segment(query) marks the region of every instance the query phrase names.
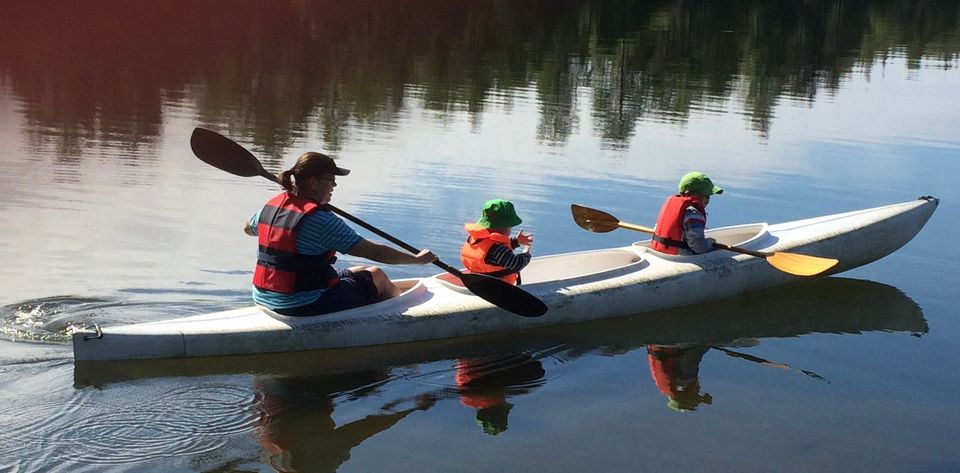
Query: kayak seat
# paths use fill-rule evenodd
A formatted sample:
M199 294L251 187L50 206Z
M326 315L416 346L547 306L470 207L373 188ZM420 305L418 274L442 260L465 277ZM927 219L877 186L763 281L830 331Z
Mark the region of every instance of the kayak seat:
M640 263L642 259L641 255L628 249L609 249L605 250L596 250L539 257L534 257L526 268L521 272L523 287L538 283L562 281L593 276L600 278L606 273ZM457 277L447 273L434 276L444 283L453 286L462 288L463 284Z
M714 229L708 229L705 233L706 236L716 239L716 242L732 246L749 247L750 244L757 242L768 235L767 223L757 223L724 227ZM633 246L643 247L648 251L655 251L650 248L651 239L634 242ZM663 253L655 252L659 255Z

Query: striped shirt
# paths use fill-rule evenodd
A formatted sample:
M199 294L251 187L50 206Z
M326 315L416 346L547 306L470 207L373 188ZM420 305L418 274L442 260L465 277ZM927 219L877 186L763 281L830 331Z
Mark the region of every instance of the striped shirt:
M704 236L706 216L702 214L693 206L689 206L684 211L682 224L683 234L683 239L689 247L689 249L681 248L677 254L686 255L705 253L713 250L713 244L715 240Z
M520 272L530 261L532 256L528 253L515 254L512 249L502 244L493 244L485 257L485 262L493 265L502 266L510 270ZM511 239L512 246L516 247L516 239Z
M347 225L344 221L328 210L316 210L303 218L298 226L296 241L297 251L302 254L311 255L321 255L333 250L343 254L349 253L363 238ZM271 309L281 309L298 307L316 301L327 289L322 289L286 294L260 289L253 287L253 298L256 303ZM252 216L249 222L253 235L257 234L261 210Z

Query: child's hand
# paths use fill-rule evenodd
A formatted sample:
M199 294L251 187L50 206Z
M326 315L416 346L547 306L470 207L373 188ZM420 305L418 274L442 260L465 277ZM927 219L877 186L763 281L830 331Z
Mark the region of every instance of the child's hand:
M524 246L528 246L532 245L534 237L533 234L527 234L521 229L518 234L516 238L517 238L517 243Z

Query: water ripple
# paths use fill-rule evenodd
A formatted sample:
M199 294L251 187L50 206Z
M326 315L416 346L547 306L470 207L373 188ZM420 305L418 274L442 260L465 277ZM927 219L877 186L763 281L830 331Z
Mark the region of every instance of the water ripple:
M178 387L148 396L122 392L120 400L134 399L135 403L104 402L103 392L83 391L67 403L47 401L7 408L0 407L0 423L5 424L4 434L0 434L0 457L24 457L28 453L46 455L45 464L67 461L84 464L119 464L136 463L208 452L222 448L229 441L229 436L253 430L257 419L255 412L256 400L250 388L225 384L204 384ZM33 422L24 422L26 416Z

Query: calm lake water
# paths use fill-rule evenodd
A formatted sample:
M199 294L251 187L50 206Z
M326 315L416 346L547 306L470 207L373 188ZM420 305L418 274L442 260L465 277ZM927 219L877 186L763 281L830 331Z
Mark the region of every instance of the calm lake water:
M960 321L957 317L960 245L954 244L960 188L960 1L653 2L571 1L493 2L488 1L330 2L302 1L16 2L0 18L0 218L6 224L0 256L0 470L16 472L525 471L786 471L943 472L960 470L955 432L960 420ZM264 180L227 175L194 159L187 140L196 125L218 130L254 151L271 171L283 170L307 149L328 152L354 173L339 180L333 203L401 238L457 263L463 223L477 219L480 203L496 196L513 200L541 255L625 245L644 237L624 230L600 235L583 231L569 218L571 202L603 209L626 221L652 226L662 202L687 170L703 170L726 190L711 202L710 226L803 218L936 196L942 205L916 239L888 257L838 276L704 306L529 333L375 349L177 362L91 371L75 369L68 336L80 327L167 319L248 305L256 242L242 234L241 224L278 189ZM681 352L699 368L699 388L683 411L672 409L651 374L649 353ZM433 266L387 266L395 277L430 276ZM476 389L458 389L458 375L483 378Z

